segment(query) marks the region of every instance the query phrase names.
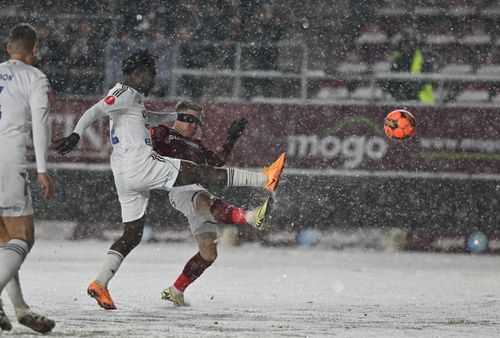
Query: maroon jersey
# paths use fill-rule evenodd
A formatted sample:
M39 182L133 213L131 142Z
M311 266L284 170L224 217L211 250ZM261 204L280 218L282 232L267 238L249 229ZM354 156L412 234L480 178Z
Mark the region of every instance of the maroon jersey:
M151 128L150 132L153 142L153 147L154 151L163 156L181 159L191 161L197 164L206 164L219 167L225 164L233 146L231 143L227 142L223 145L222 151L218 152L214 150L211 150L202 145L200 141L187 138L175 129L167 127L163 125L158 125Z

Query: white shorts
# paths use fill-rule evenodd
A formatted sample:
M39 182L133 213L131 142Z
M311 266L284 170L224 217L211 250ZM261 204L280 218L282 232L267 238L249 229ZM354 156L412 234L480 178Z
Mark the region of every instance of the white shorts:
M3 166L0 166L0 216L5 217L18 217L22 216L33 215L32 199L29 187L29 180L27 172L22 169Z
M196 200L201 192L209 193L203 186L196 184L191 185L174 187L169 191L169 199L172 206L177 210L184 214L188 219L191 232L195 235L208 232L217 232L217 222L210 213L206 214L198 214L195 207L196 203Z
M166 190L170 190L175 182L179 172L181 160L162 156L155 154L145 159L143 164L136 169L122 173L114 173L114 179L121 207L122 222L129 222L137 220L144 216L148 204L149 196L149 191L155 189Z

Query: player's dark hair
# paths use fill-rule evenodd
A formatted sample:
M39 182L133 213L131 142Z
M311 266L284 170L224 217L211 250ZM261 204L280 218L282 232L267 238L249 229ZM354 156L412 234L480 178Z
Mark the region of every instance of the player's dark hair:
M202 113L203 109L202 106L196 103L186 99L185 99L178 102L175 107L175 111L178 112L184 111L187 110L192 110L197 112Z
M138 50L122 60L122 71L124 75L128 75L138 69L143 68L149 68L155 66L155 57L147 50Z
M9 35L8 40L11 44L15 44L17 49L21 52L26 53L30 53L36 44L38 40L38 36L34 27L27 23L20 23L11 29Z

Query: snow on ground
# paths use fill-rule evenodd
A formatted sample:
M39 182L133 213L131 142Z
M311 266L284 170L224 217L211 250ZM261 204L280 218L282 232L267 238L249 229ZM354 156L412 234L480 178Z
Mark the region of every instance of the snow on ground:
M38 240L21 272L25 295L34 310L45 313L58 322L52 336L61 337L384 337L500 337L500 257L445 254L400 253L364 251L335 251L324 248L265 248L255 244L236 247L221 247L218 260L205 274L188 289L186 295L192 307L177 308L160 299L160 292L176 278L185 263L196 251L193 243L142 243L127 259L110 285L111 293L119 309L115 311L103 311L86 294L86 286L95 275L102 259L111 243L92 241L79 242ZM16 322L12 331L3 333L4 337L28 336L31 332ZM11 306L4 293L4 309L14 319Z

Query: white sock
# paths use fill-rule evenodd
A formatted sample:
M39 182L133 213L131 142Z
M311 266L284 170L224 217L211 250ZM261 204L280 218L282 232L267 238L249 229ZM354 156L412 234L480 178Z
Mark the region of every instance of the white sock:
M253 221L254 211L252 210L248 210L245 216L246 221L248 224L255 225Z
M172 284L172 288L174 292L178 295L183 295L184 292L179 290L173 285Z
M28 244L26 241L18 239L12 239L7 243L5 244L0 252L0 294L10 280L15 276L27 255L30 249Z
M228 179L227 186L243 186L262 187L266 182L267 184L268 179L262 172L256 173L245 170L232 168L228 168L227 173Z
M96 280L99 284L107 287L108 284L118 270L120 266L124 259L124 257L118 252L113 250L109 250L106 256L99 272L96 278Z
M24 300L20 284L19 278L19 274L17 272L14 277L9 281L5 288L12 303L16 312L29 310L29 306Z

